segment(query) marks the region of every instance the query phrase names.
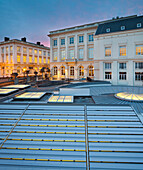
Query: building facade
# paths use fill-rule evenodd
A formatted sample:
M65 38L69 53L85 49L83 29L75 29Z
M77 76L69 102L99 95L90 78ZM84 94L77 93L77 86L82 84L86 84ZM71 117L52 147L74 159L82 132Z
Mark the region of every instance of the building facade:
M142 85L143 77L143 16L138 16L134 16L124 17L101 22L84 25L55 31L51 31L49 35L50 39L50 43L51 61L50 66L52 73L53 79L62 79L66 78L75 79L79 79L83 78L90 77L96 80L104 80L111 81L112 84L117 85Z
M5 37L5 41L1 42L0 43L0 77L10 77L12 73L13 73L17 72L19 76L23 76L25 71L28 70L30 71L29 75L34 75L34 71L36 71L39 73L42 67L49 67L50 57L50 48L48 47L46 47L40 44L40 42L37 42L37 44L26 42L26 38L22 38L21 40L14 39L10 40L9 38Z

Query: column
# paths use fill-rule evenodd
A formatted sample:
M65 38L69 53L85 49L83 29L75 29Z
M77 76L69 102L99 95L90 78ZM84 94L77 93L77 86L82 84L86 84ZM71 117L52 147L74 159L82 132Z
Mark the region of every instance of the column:
M58 58L57 56L57 62L60 62L60 57L61 59L60 54L60 46L61 46L60 42L60 38L58 36L57 40L57 44L58 48L57 53Z
M88 53L87 50L88 52L87 47L87 33L85 31L84 36L84 61L87 61L88 55Z
M75 46L75 54L74 58L77 59L78 59L78 38L76 33L75 38L75 42L74 40Z
M86 69L84 69L84 77L87 78L88 76L88 70Z
M68 37L66 35L65 40L65 59L68 59Z
M134 62L131 60L130 59L127 63L127 80L126 80L128 83L128 85L134 86L135 77L134 72Z
M118 62L117 61L113 61L112 66L112 81L113 85L117 85L118 83L118 73L119 75L118 70Z
M78 79L78 68L76 67L74 67L74 79Z

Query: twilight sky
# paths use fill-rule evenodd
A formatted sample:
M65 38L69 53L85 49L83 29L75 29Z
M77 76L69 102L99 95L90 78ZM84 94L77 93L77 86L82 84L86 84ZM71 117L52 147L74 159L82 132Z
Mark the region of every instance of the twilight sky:
M137 14L138 15L143 15L143 0L0 0L0 41L3 41L3 37L7 36L12 39L16 38L17 39L21 39L21 37L26 37L28 42L35 42L40 41L45 45L50 46L49 39L46 35L51 31L68 27L94 22L103 20L110 19L117 16L124 16Z

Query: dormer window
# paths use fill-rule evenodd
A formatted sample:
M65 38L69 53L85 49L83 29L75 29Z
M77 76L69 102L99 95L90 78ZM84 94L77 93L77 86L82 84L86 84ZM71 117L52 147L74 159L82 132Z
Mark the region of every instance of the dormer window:
M137 28L140 28L141 27L141 23L137 23Z
M125 26L121 26L121 30L125 30Z
M110 32L110 28L108 28L107 27L106 32Z

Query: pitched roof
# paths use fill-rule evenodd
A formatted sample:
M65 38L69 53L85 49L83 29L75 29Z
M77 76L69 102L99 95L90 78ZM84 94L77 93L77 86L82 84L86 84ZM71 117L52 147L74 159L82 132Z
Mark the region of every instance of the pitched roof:
M95 35L103 34L107 33L111 33L115 32L124 31L136 29L140 29L143 28L143 16L135 16L137 15L127 18L120 18L116 20L114 19L109 22L101 23L100 23L96 32ZM141 23L141 27L137 27L138 22L139 23ZM121 30L121 26L125 26L125 29L123 30ZM106 32L106 28L107 29L110 28L110 32Z

